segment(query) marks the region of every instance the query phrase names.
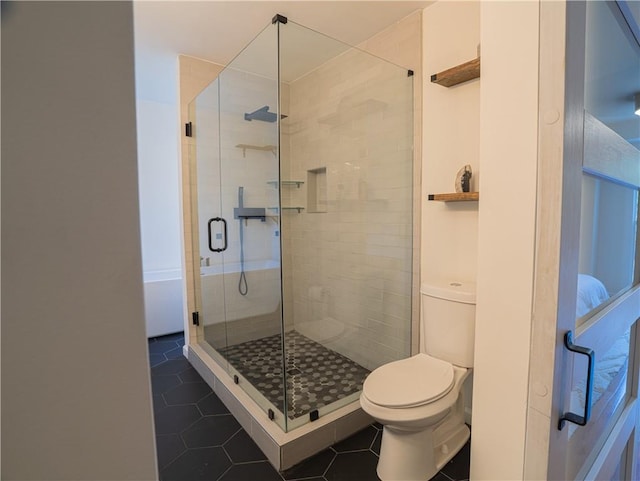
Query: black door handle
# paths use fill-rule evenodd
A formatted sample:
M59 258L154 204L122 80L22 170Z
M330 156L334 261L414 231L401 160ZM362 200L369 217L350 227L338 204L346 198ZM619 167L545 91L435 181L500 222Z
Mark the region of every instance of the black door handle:
M220 217L215 217L208 220L208 247L211 252L221 252L226 250L228 245L227 238L227 225L226 220ZM213 238L211 228L212 222L223 222L223 237L224 243L222 248L213 248Z
M588 356L588 361L587 384L586 389L584 414L583 416L570 412L565 413L559 418L558 429L562 430L566 421L582 426L586 425L590 417L591 411L591 406L595 361L595 352L591 349L573 344L572 340L572 331L565 332L564 345L569 351Z

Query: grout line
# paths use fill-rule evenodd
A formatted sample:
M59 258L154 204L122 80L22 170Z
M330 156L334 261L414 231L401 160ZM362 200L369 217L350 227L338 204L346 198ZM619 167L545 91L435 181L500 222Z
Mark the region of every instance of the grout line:
M379 434L379 431L376 430L376 433L368 448L370 450L373 452L373 446L375 443Z
M245 465L258 464L267 463L270 465L271 465L268 459L262 459L260 460L249 461L237 462L232 462L233 465Z
M176 456L162 468L160 468L159 463L159 459L157 459L158 468L159 472L167 467L188 451L189 449L186 445L186 444L180 435L181 434L170 433L172 434L166 434L156 435L156 444L157 442L157 438L160 436L177 436L179 440L182 444L185 450Z
M233 468L234 464L232 462L231 464L217 479L217 481L221 480L227 472L231 470ZM226 452L225 453L226 455Z
M190 424L184 429L177 433L182 439L182 434L189 430L192 427L202 419L204 418L202 417ZM183 440L183 443L184 441L186 446L186 441ZM187 448L190 449L195 449L193 448ZM197 409L197 406L196 407Z
M332 459L325 470L324 471L321 476L322 477L326 479L326 475L329 470L333 464L336 459L338 455L336 451L334 449L334 455ZM332 449L333 451L333 448Z
M221 446L224 448L224 446L240 432L244 429L240 426L238 430L229 437ZM235 420L235 417L234 418ZM237 422L237 419L236 420ZM230 455L229 456L230 458Z
M301 481L318 479L318 476L308 476L286 480L282 474L283 473L279 473L283 480L286 481ZM327 479L323 476L319 476L324 480L326 480Z
M372 451L368 448L363 448L361 449L355 449L342 451L338 452L336 450L336 454L344 454L362 452L367 452Z

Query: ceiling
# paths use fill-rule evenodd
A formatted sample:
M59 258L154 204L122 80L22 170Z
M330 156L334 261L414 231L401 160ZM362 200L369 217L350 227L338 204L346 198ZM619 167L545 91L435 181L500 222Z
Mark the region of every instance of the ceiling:
M136 94L139 99L167 103L175 103L177 88L177 55L184 54L226 65L266 27L277 12L290 20L351 45L356 45L412 13L435 2L432 1L308 1L304 0L282 1L190 1L182 0L164 1L134 0L134 20L136 79Z
M350 45L355 46L415 11L430 5L434 1L312 1L302 0L280 1L216 1L212 0L198 1L175 0L167 1L134 0L134 20L136 75L136 94L139 99L176 105L177 91L177 55L184 54L226 65L266 27L270 25L272 17L278 12L293 21ZM640 91L637 74L621 74L626 69L632 68L625 59L621 67L596 69L600 76L614 75L614 80L602 78L607 88L598 91L608 91L610 97L600 107L594 103L595 113L626 138L640 146L640 118L631 114L632 94ZM340 51L341 46L336 42L316 36L318 43L312 44L294 41L283 43L286 48L296 47L299 61L289 63L290 67L296 63L299 68L286 76L289 81L313 67L313 62L322 62L323 54L331 56ZM244 61L253 64L271 65L268 49L261 52L257 43L249 50L256 50L254 55L246 55ZM640 19L640 2L623 2L632 18ZM616 48L607 48L603 57L611 60L620 57L609 55ZM620 79L625 79L629 85L621 85ZM609 35L604 35L605 43Z
M136 53L144 54L150 51L166 51L190 55L225 65L268 24L276 13L282 14L291 20L352 45L357 44L411 13L428 5L434 1L185 1L141 1L134 2Z

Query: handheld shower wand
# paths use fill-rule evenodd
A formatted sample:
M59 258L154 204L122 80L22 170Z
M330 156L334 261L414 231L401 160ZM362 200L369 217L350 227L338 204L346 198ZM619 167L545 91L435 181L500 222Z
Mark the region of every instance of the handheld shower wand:
M244 297L248 292L248 286L244 269L244 229L243 220L241 217L239 220L239 230L240 252L240 276L238 286L239 293ZM243 192L244 188L241 186L239 186L238 191L238 206L240 210L244 207L243 202Z

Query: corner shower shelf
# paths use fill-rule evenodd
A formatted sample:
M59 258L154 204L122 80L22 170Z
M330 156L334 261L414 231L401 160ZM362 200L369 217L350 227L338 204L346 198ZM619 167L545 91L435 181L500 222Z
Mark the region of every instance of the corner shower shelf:
M280 208L284 211L285 210L297 210L297 213L302 213L300 212L306 208L299 206L287 206ZM269 210L273 210L277 212L279 211L279 208L277 207L268 207Z
M284 180L280 181L280 182L276 180L277 181L267 181L267 184L272 185L276 188L277 188L279 183L284 186L289 185L296 185L297 188L301 188L300 187L303 183L304 185L304 181L292 180Z
M243 157L247 156L246 155L246 150L270 151L276 156L277 148L275 145L268 145L260 146L248 144L237 144L236 146L237 148L241 148L243 151Z
M431 82L442 86L449 87L480 77L480 57L472 60L438 73L431 76Z
M458 202L463 201L479 201L479 192L463 192L461 193L450 193L428 194L428 200L431 201Z

